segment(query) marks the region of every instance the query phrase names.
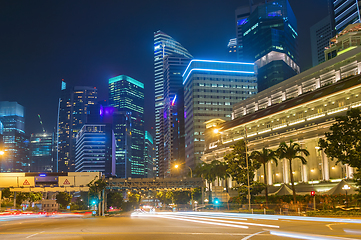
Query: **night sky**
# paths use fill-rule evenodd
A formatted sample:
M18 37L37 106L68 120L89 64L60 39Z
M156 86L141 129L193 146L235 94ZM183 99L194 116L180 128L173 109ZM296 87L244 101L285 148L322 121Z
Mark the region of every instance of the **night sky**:
M124 74L132 77L144 83L146 91L145 98L145 107L146 131L154 125L154 83L153 60L153 33L158 30L165 32L181 43L195 58L208 59L227 60L227 46L229 39L236 36L235 23L235 8L248 4L248 0L117 0L80 1L76 0L54 1L20 1L2 0L0 4L0 101L15 101L25 107L26 133L41 132L41 127L36 114L41 114L47 132L53 131L56 125L58 99L60 95L61 78L71 85L85 85L98 87L99 100L108 99L108 79L117 75ZM327 15L327 0L289 0L298 22L300 66L302 71L312 66L309 33L309 28Z

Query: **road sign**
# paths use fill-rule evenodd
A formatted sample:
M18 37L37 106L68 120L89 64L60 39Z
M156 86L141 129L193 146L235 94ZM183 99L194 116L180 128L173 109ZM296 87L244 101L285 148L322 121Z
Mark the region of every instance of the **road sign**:
M21 187L33 187L35 186L35 182L34 177L18 177L18 186Z
M59 186L63 186L68 187L76 185L74 183L74 177L70 176L59 176L58 186L59 184Z

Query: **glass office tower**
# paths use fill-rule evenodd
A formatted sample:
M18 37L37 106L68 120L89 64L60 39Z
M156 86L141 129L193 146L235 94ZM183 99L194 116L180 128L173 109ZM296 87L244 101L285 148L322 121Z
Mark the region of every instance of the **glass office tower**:
M156 150L156 157L158 161L158 146L159 148L161 134L160 129L160 110L164 108L165 102L165 96L164 92L165 88L164 71L164 58L167 56L176 54L186 58L192 58L192 55L178 42L170 36L161 31L154 32L154 65L155 97L155 128L156 132L155 136Z
M159 177L165 177L170 176L171 163L176 161L179 165L184 159L184 128L179 127L179 121L184 122L183 113L178 111L178 107L183 103L179 101L183 98L183 80L182 75L189 63L190 59L174 53L173 55L165 56L163 61L164 75L164 106L160 112L160 121L161 123L159 131L160 133L158 153L158 159Z
M126 75L121 75L116 77L109 79L109 105L114 107L115 109L113 116L113 127L116 143L116 176L124 178L132 177L135 178L141 178L146 177L146 164L144 158L144 88L144 84Z
M222 120L231 120L232 109L232 105L252 96L257 93L257 85L255 67L253 63L230 62L219 61L199 60L194 59L189 64L183 75L184 95L185 140L185 161L187 166L193 168L199 163L205 147L204 142L204 132L206 128L205 122L215 118Z
M243 61L251 62L255 62L258 68L258 90L259 92L285 80L299 73L297 43L298 36L297 29L297 22L294 14L287 0L271 1L262 5L258 6L242 24L243 34L242 38L243 50Z
M147 177L150 178L154 178L152 177L156 176L156 170L154 170L155 164L154 165L155 157L155 148L153 138L151 134L147 131L145 131L145 139L144 156L146 164Z
M95 104L97 100L97 90L95 87L83 86L78 86L72 87L66 86L65 82L62 82L61 93L61 98L59 99L58 120L58 132L57 136L58 148L57 164L56 168L58 172L67 172L75 170L75 147L76 135L87 121L88 107Z
M360 21L360 13L361 1L359 0L335 0L334 2L333 0L333 5L335 21L335 28L337 33L339 33L350 24L359 23Z
M24 107L16 102L0 101L0 121L2 126L3 132L2 140L3 144L2 147L5 153L1 158L0 164L1 166L1 172L25 172L29 170L29 166L30 162L29 157L29 138L25 134L25 126L24 111Z
M78 133L76 139L76 145L75 172L100 172L104 175L108 177L115 175L115 155L113 155L113 139L112 128L111 124L103 124L100 123L96 124L85 124Z
M52 133L38 133L36 134L31 134L30 143L30 156L31 164L30 168L32 172L55 172L55 159L54 157L56 152L54 134Z

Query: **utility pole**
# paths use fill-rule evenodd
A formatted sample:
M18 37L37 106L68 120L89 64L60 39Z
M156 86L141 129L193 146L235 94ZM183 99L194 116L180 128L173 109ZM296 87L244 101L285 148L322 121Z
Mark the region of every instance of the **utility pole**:
M249 169L248 157L247 146L247 134L246 125L245 127L245 149L246 159L247 175L247 180L248 196L248 207L250 211L251 209L251 203L250 186Z

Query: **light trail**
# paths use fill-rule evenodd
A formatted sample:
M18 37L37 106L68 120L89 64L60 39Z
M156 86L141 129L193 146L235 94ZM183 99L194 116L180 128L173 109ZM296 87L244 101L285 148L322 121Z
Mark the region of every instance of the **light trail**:
M351 238L335 237L331 236L319 235L307 234L295 232L284 232L274 231L270 231L270 234L273 235L283 237L293 238L297 239L314 240L354 240Z
M169 219L185 221L199 223L214 225L224 226L228 227L232 227L239 228L248 229L248 227L246 226L230 224L215 222L211 222L205 221L195 220L184 218L178 218L162 215L152 215L155 217L165 218Z
M239 225L246 225L253 226L264 227L275 228L279 228L279 226L274 225L260 224L245 222L225 221L227 220L218 220L206 218L207 221L217 222L226 223L231 223ZM183 219L190 219L201 220L205 218L191 217L186 217L182 216ZM181 219L179 218L174 218L177 219Z

